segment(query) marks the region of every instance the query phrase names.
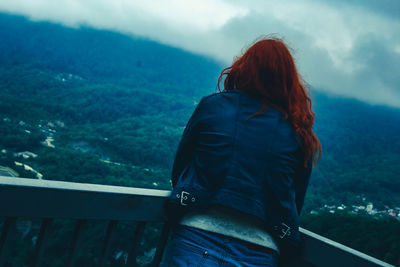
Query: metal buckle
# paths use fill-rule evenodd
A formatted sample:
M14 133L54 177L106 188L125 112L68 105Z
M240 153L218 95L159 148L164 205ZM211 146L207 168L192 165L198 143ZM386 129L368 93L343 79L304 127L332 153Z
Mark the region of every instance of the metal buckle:
M279 239L280 237L281 239L285 237L287 235L289 236L291 234L290 230L291 228L287 225L285 223L281 223L281 235L279 235Z
M185 191L183 191L181 192L180 201L181 205L185 206L189 205L183 201L185 201L188 200L190 193Z

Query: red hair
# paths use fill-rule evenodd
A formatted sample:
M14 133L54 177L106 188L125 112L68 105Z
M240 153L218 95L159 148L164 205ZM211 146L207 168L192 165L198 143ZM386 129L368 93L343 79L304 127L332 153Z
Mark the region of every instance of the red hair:
M314 123L315 115L311 108L312 103L304 84L298 72L293 58L288 48L282 40L274 38L259 40L254 44L241 56L235 60L232 66L224 69L221 73L218 80L218 89L220 90L220 83L225 75L224 90L238 89L259 97L263 104L262 109L251 116L259 115L266 111L267 106L271 106L283 113L285 117L291 124L295 130L303 139L304 161L305 166L312 157L314 165L319 160L321 153L321 146L319 141L312 129Z

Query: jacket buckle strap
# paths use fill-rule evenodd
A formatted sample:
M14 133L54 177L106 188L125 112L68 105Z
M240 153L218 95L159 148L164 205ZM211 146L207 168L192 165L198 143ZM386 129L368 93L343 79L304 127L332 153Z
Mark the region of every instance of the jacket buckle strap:
M289 236L291 234L290 230L291 228L287 225L285 223L281 223L281 235L280 233L279 238L281 238L281 239L285 237L285 236Z
M196 199L191 193L184 191L182 191L181 194L177 194L176 197L179 198L180 198L180 203L182 206L186 206L191 202L195 202L196 200Z

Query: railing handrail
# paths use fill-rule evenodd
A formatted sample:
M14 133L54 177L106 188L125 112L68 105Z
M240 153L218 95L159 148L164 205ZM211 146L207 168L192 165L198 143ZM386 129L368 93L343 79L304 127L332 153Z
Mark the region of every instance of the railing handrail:
M392 265L366 254L322 236L300 227L300 232L301 232L304 245L303 258L307 261L317 266L372 266L396 267ZM329 259L329 263L327 263L327 259Z
M122 194L140 195L145 196L161 197L165 197L170 194L170 190L165 190L131 187L96 184L85 183L81 183L62 181L46 180L40 179L20 178L14 177L0 176L0 185L20 186L25 187L40 188L47 187L58 190L75 190L93 192L113 193Z
M164 221L163 205L170 191L164 190L149 189L81 183L9 177L0 176L0 216L11 217L59 218L86 219L121 220L144 221ZM318 266L381 266L394 267L394 266L331 240L301 228L300 230L304 241L304 260Z

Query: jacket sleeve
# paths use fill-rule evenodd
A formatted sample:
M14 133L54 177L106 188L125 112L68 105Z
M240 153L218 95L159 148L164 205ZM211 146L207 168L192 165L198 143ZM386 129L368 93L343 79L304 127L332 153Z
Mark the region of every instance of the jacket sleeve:
M199 131L200 120L201 112L202 107L204 104L202 99L195 109L185 128L178 147L173 165L172 172L171 181L174 188L181 173L189 162L191 161L195 149L197 138Z
M301 163L301 167L296 178L294 182L295 190L295 198L297 210L298 214L300 215L304 202L305 196L309 182L311 174L312 168L312 159L310 159L305 168Z

